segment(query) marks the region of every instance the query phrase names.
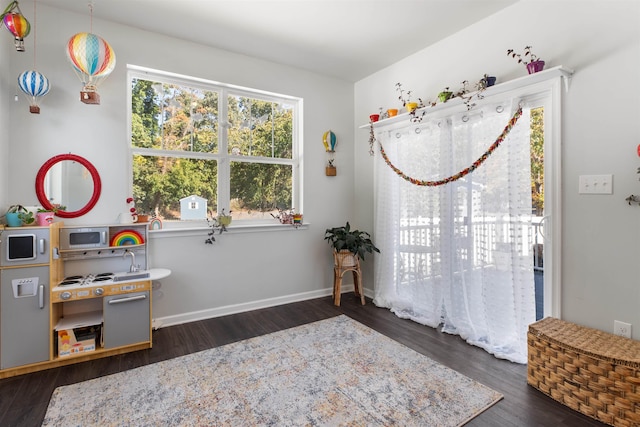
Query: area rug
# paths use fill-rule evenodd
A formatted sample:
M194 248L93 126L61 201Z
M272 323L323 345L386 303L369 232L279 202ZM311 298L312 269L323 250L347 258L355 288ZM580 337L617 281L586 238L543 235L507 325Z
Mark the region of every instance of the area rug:
M42 426L254 426L258 425L289 426L460 426L502 399L501 394L345 316L336 317L87 381L57 388L53 393Z

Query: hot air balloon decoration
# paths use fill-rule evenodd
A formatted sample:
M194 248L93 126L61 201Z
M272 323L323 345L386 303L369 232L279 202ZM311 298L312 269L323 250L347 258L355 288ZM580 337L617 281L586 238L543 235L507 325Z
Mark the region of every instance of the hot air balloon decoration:
M1 17L2 23L9 32L14 36L14 41L17 52L25 52L24 39L30 32L31 27L30 24L19 9L18 1L13 0L4 11Z
M48 93L50 88L49 80L42 74L33 70L25 71L19 75L18 80L19 87L25 94L30 103L29 109L32 114L40 114L39 99Z
M336 176L336 168L333 164L334 160L335 147L337 143L336 135L330 130L323 133L323 144L327 153L329 153L329 157L328 164L326 167L325 172L327 176Z
M68 58L74 70L83 84L82 90L80 93L80 99L83 103L90 104L100 104L100 98L96 88L108 77L115 67L116 61L115 54L109 43L97 35L90 33L78 33L71 37L67 43L66 52Z

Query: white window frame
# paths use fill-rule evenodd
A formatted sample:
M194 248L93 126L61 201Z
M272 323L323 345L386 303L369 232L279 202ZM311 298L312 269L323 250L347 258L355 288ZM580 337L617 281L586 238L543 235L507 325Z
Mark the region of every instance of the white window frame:
M302 181L302 134L303 102L302 98L238 86L195 77L127 64L127 130L128 152L128 171L129 195L133 192L133 155L145 155L196 158L217 161L218 166L217 183L217 201L218 211L230 212L230 163L235 159L249 162L288 165L292 166L292 206L287 208L292 208L297 212L303 212ZM217 153L187 152L134 147L132 143L132 108L131 103L133 78L191 87L217 92L219 97L218 126L218 148ZM254 157L229 154L227 132L229 125L226 119L227 115L228 96L240 96L293 105L292 155L291 159L252 156ZM193 221L170 220L163 223L163 229L203 228L207 226L206 221ZM234 220L232 227L249 226L280 225L276 220L255 219L251 220Z

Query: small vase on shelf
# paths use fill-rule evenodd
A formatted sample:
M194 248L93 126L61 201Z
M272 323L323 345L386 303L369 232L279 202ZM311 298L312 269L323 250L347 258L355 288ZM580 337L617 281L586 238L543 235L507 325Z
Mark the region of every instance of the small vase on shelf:
M531 62L529 62L526 66L529 74L533 74L543 70L545 65L545 61L539 60Z

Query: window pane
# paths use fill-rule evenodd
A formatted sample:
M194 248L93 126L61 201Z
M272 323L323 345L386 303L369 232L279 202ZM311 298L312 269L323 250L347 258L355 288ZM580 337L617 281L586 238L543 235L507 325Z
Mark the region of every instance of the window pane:
M279 165L259 163L231 162L231 181L230 185L231 201L231 208L234 218L241 219L252 219L267 218L272 219L270 213L277 213L278 209L290 209L292 205L292 165Z
M238 96L228 96L228 119L230 126L228 138L229 154L248 156L291 159L293 142L293 106L285 104Z
M206 210L216 210L217 202L217 161L209 160L156 156L149 156L133 155L133 195L136 201L136 210L142 214L146 213L156 215L165 220L181 220L180 199L190 196L198 196L206 199L207 205ZM192 200L185 205L188 207ZM205 208L197 204L198 208Z
M139 79L132 79L132 146L142 148L213 153L217 152L218 128L217 124L218 112L218 93L200 89Z

